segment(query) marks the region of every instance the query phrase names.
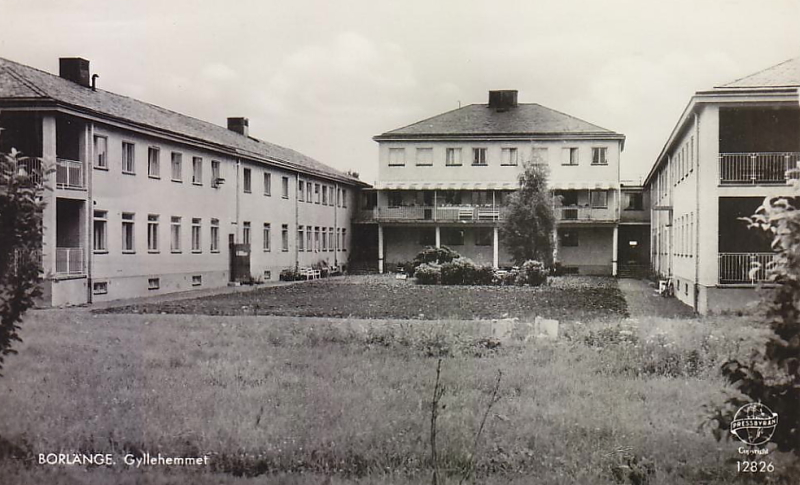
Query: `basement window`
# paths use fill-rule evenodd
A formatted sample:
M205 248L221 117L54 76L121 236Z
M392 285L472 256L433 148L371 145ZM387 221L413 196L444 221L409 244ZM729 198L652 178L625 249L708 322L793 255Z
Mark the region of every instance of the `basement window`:
M158 290L160 287L160 279L158 278L149 278L148 281L148 290Z
M192 286L201 286L202 284L202 275L193 275L192 278Z
M108 292L108 282L104 281L100 282L93 282L92 286L93 294L96 295L100 295L107 294Z

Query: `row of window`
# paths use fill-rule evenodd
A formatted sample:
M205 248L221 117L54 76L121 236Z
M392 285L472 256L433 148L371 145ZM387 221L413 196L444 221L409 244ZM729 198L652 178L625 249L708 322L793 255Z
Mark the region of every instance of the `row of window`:
M664 256L669 255L669 249L668 245L671 231L674 238L672 241L672 255L678 257L693 257L695 253L694 241L695 233L694 213L690 212L675 219L672 226L660 226L652 230L655 253Z
M429 147L415 148L414 156L415 166L434 166L433 148ZM501 149L500 166L518 166L520 158L519 148L505 147ZM561 165L574 166L580 165L580 151L578 147L566 147L561 149ZM463 162L463 149L458 147L445 148L445 166L461 166ZM406 166L406 149L401 147L389 148L389 166ZM471 165L476 166L489 166L487 156L488 148L482 147L471 148ZM608 165L607 147L592 147L591 165ZM530 159L535 163L549 164L549 149L545 147L533 147Z
M683 144L669 159L667 168L662 167L655 178L652 190L655 200L661 201L668 196L668 189L670 185L676 186L692 173L696 162L696 147L694 135L692 135Z
M317 183L313 183L310 181L298 180L298 200L301 202L311 203L347 208L347 190L336 186Z
M316 203L326 205L334 205L334 192L336 196L336 204L340 207L346 207L346 189L336 188L332 185L322 185L322 196L320 197L320 184L315 182L314 187L316 198ZM99 169L108 169L108 144L107 137L100 135L94 135L95 151L94 166ZM136 175L136 151L134 143L122 141L122 173ZM159 147L148 146L147 170L148 176L152 178L161 178L161 151ZM172 151L170 156L171 164L170 176L172 181L183 182L183 153ZM194 185L203 185L203 169L204 161L202 157L193 156L191 180ZM211 185L216 188L223 180L221 172L221 163L217 160L211 160ZM302 202L305 198L309 203L313 200L311 193L311 182L299 181L298 196ZM252 169L245 167L243 171L243 192L252 194ZM263 171L263 192L265 196L272 196L272 176L271 172ZM281 179L281 198L289 199L289 177L284 175ZM308 197L304 196L303 184L308 184Z
M103 295L108 293L109 281L92 281L92 291L94 295ZM156 290L160 289L160 277L148 277L147 282L148 290ZM191 275L191 285L194 287L202 286L202 275Z
M108 234L108 212L103 210L95 210L93 218L93 252L98 253L107 253L109 249ZM136 253L136 233L135 229L136 219L135 213L124 211L121 215L121 252L127 254ZM152 254L161 252L160 224L161 220L159 214L147 214L147 251ZM171 216L169 222L169 234L170 252L175 253L182 253L182 236L183 216ZM203 252L202 239L202 220L198 218L191 218L191 253L199 253ZM210 229L209 233L210 241L209 249L212 253L219 252L220 230L219 219L213 218L210 221Z

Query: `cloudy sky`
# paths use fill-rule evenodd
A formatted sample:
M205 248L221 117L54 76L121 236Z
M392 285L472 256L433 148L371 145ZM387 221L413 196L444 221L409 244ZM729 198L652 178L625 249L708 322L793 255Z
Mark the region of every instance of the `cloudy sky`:
M457 107L459 103L485 103L489 89L518 89L521 102L536 102L627 135L622 176L633 179L645 175L693 92L710 88L800 55L800 0L723 1L691 0L520 1L350 0L329 1L243 0L223 2L176 0L100 1L66 0L0 0L0 56L57 74L59 57L78 56L90 59L100 87L222 125L228 116L249 116L252 136L299 150L339 169L360 171L362 179L372 183L377 173L377 146L372 136Z

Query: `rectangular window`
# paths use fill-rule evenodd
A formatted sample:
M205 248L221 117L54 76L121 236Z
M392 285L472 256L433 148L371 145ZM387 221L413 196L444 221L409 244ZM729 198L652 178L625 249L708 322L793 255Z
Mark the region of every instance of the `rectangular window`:
M328 205L328 188L327 186L323 186L322 189L322 205Z
M458 166L462 165L462 148L446 148L446 166Z
M416 166L429 166L433 165L433 152L432 148L416 148Z
M289 178L285 176L283 177L282 178L282 198L284 199L288 199L289 197Z
M135 174L135 147L133 143L126 142L122 142L122 173Z
M487 161L486 157L487 153L487 148L473 148L473 165L483 166L487 165Z
M317 225L314 229L314 250L315 252L319 252L320 248L320 229Z
M389 148L389 166L405 166L405 148Z
M330 251L334 251L335 250L334 233L334 229L333 227L329 227L328 232L328 246Z
M202 251L201 238L201 219L197 218L192 218L191 235L191 249L193 253L198 253Z
M93 294L96 295L100 295L107 294L108 292L108 282L98 282L96 281L92 283Z
M305 199L304 195L305 191L305 183L303 180L299 180L298 183L298 201L303 202Z
M485 227L479 227L475 229L475 246L493 246L493 228Z
M267 252L271 250L271 223L263 223L263 251Z
M592 147L592 165L608 165L607 158L607 147Z
M303 226L299 226L297 234L297 243L298 251L304 251L304 233Z
M212 218L211 221L210 236L211 242L210 246L210 250L212 253L219 252L219 220Z
M148 176L152 178L160 178L160 149L156 147L148 147Z
M627 193L628 200L628 204L625 210L634 210L639 211L643 210L643 193Z
M287 251L289 250L289 232L288 225L283 223L282 228L281 234L282 240L282 251L286 252Z
M342 206L343 208L347 208L347 191L346 189L342 189Z
M94 166L97 168L106 169L108 168L107 161L107 137L95 135L94 138Z
M264 172L263 177L263 187L264 195L267 196L271 196L271 173L267 172Z
M320 184L316 183L314 184L315 202L317 204L321 203L320 202Z
M308 203L312 203L312 186L311 182L306 182L306 190L307 194L306 201Z
M546 165L549 164L549 149L544 147L534 147L532 150L532 162L535 164L542 164Z
M311 226L306 226L306 250L309 251L313 251L312 239L312 235L313 231Z
M252 189L252 185L251 170L250 168L243 168L243 191L246 193L251 193Z
M182 154L177 152L171 152L171 178L173 181L180 182L182 181Z
M562 247L579 247L579 240L577 231L560 231L560 241Z
M94 252L102 253L108 251L107 240L107 211L94 210L93 231L93 248Z
M512 166L518 165L518 152L517 148L502 148L501 153L501 165Z
M243 244L250 245L251 243L251 224L248 220L243 222L242 236L242 240Z
M122 213L122 253L131 253L135 252L134 227L134 213Z
M192 286L202 286L202 275L193 275L192 278L191 282Z
M153 253L159 252L159 216L151 214L148 217L148 225L147 236L148 252Z
M322 231L322 236L321 234L322 242L322 251L327 251L328 249L327 228L323 227L321 231Z
M573 147L571 148L562 148L562 158L561 165L574 166L580 165L579 164L578 148Z
M342 240L341 249L342 251L346 251L347 249L347 238L346 234L347 230L348 229L344 228L342 230Z
M462 229L448 227L444 227L440 229L440 233L442 241L442 244L449 246L463 246L465 238L464 235L464 230Z
M160 279L158 278L149 278L148 281L148 289L151 290L156 290L160 288Z
M211 177L212 187L218 187L222 178L221 175L221 166L219 161L213 160L211 162L211 167L212 173Z
M170 238L170 246L171 252L176 253L181 253L181 217L174 216L171 217Z
M193 157L192 166L193 170L192 179L192 183L198 185L202 185L202 157Z
M592 208L607 208L607 197L608 195L606 191L591 191L590 195Z

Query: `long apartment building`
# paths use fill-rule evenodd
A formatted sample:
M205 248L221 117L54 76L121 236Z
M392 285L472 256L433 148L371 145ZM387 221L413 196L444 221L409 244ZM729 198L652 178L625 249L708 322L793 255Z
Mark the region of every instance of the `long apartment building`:
M22 152L21 167L51 189L42 192L45 200L42 263L45 279L45 305L67 305L221 286L241 280L276 280L281 270L320 263L342 266L347 262L352 239L350 226L358 190L366 184L296 151L249 137L247 118L229 118L226 128L97 88L86 59L61 58L59 76L0 58L0 150L7 153L12 147Z
M698 92L692 97L655 162L645 182L652 201L651 228L653 269L663 277L672 279L677 298L703 314L741 308L758 297L754 288L767 279L766 266L773 258L769 239L759 231L749 230L739 217L752 215L766 197L791 195L787 182L786 172L800 163L800 57L726 84ZM751 272L754 263L760 263L761 271Z
M620 213L620 155L624 145L623 135L540 105L518 103L516 90L490 91L488 104L473 104L373 137L379 144L379 173L376 187L362 191L355 229L366 251L361 257L372 257L381 272L411 259L424 247L446 245L477 262L498 267L512 266L513 262L499 235L498 228L503 216L502 207L511 193L518 188L518 177L525 162L548 164L550 171L550 187L558 197L557 216L558 246L556 258L566 267L582 274L616 274Z

